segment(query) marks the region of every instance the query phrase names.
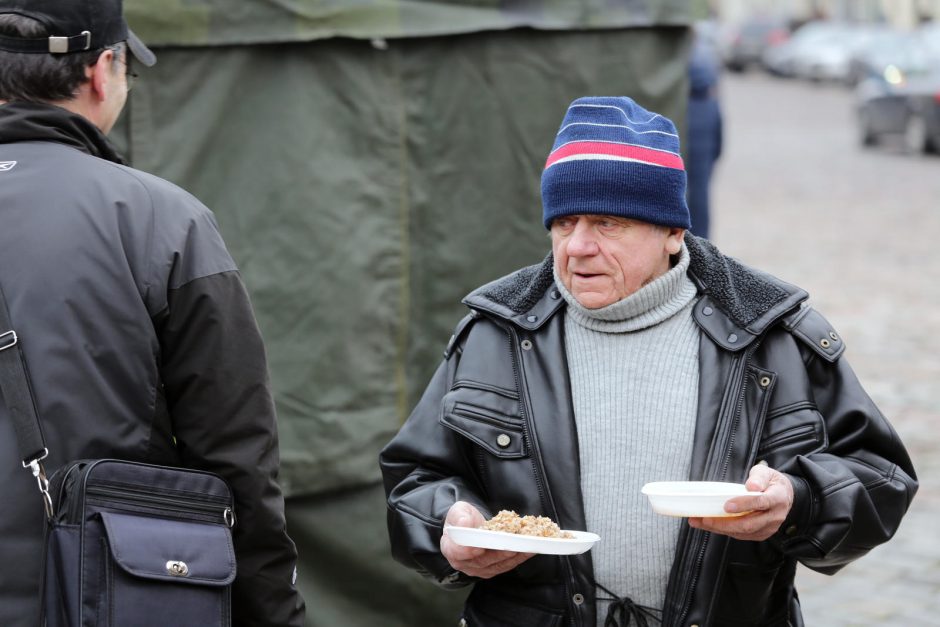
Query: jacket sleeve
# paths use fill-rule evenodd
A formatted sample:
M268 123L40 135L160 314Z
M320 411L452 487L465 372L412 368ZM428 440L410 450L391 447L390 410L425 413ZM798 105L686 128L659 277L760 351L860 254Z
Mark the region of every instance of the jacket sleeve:
M896 432L864 390L848 363L841 357L842 349L826 351L820 348L817 338L828 338L832 329L822 316L811 311L794 331L795 336L806 338L802 351L817 408L824 420L828 443L820 452L797 456L777 468L789 475L794 486L794 504L777 537L785 553L798 558L805 566L830 575L894 535L918 487L912 463Z
M183 465L215 472L227 481L234 492L236 520L234 539L238 569L233 592L233 624L248 626L301 626L304 619L303 602L293 584L297 553L286 531L283 497L277 482L279 459L275 409L269 385L264 347L246 291L237 271L227 271L196 278L169 290L166 308L155 321L161 348L161 377L176 444Z
M399 432L380 454L380 462L387 499L387 521L393 557L403 564L434 580L444 587L460 587L472 579L455 571L441 554L439 545L443 530L443 522L450 507L457 501L465 501L477 508L488 518L491 514L481 498L482 490L476 483L466 451L454 433L440 424L443 397L450 388L460 351L452 354L440 365L418 404Z

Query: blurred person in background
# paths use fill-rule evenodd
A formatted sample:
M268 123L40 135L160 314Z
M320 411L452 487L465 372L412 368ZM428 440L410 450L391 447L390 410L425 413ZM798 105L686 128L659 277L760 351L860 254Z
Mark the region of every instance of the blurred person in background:
M414 411L380 456L388 502L388 527L394 558L447 588L473 585L459 625L478 627L647 624L682 625L803 626L794 580L797 562L830 575L893 535L918 488L909 456L892 427L864 391L843 355L845 346L830 324L808 304L806 291L739 263L690 233L683 167L674 123L624 97L578 98L568 109L542 175L543 226L550 231L552 251L544 261L480 287L463 300L471 311L457 327L438 369ZM445 531L445 525L476 527L502 509L550 517L564 529L588 530L602 537L590 552L569 557L458 546ZM740 516L681 519L654 514L639 488L649 481L686 479L737 482L760 494L730 498L724 510Z
M691 232L699 237L708 238L710 229L710 185L714 167L722 152L722 117L718 94L720 59L712 43L697 29L689 64L689 77L690 87L687 118L687 151L688 159L686 166L688 185L687 199L691 218Z
M232 593L232 625L248 627L302 626L305 606L294 585L297 553L286 531L283 496L277 481L279 459L275 408L270 389L264 347L244 285L209 209L181 188L126 166L106 136L124 107L129 89L131 54L143 65L154 65L155 55L127 28L120 0L0 0L0 265L0 281L29 370L32 390L50 449L45 465L50 474L70 459L113 458L213 471L225 479L233 491L237 521L233 530L237 574ZM31 627L38 625L44 519L36 483L22 467L6 402L0 402L0 471L5 498L0 523L0 626Z

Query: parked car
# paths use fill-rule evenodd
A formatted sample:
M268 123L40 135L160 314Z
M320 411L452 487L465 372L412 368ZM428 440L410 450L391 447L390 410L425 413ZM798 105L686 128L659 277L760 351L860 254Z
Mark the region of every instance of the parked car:
M850 63L854 55L866 48L871 41L884 31L884 27L865 24L834 24L826 30L826 35L813 39L812 44L805 44L793 58L792 69L795 76L813 81L821 81L845 83L849 81Z
M926 73L940 58L940 45L933 41L929 32L885 30L872 36L867 43L855 51L850 60L846 81L851 85L856 85L868 78L883 78L886 72L906 76Z
M870 147L886 137L901 137L906 150L913 153L930 152L940 152L940 70L935 70L927 74L903 78L898 81L890 81L883 78L869 78L860 83L857 89L857 115L860 137L863 144Z
M743 71L754 65L759 65L765 50L778 46L787 40L789 36L789 30L785 21L781 18L763 14L756 14L732 26L726 31L721 48L722 59L728 69L734 71Z
M935 60L940 59L940 21L934 20L923 24L917 29L916 33L923 45L925 50L930 57Z
M819 57L819 50L831 45L838 37L842 36L845 26L840 22L825 20L819 20L806 23L797 29L788 40L780 45L765 50L762 56L762 62L764 66L770 73L780 76L789 77L796 76L799 68L807 64L809 60Z

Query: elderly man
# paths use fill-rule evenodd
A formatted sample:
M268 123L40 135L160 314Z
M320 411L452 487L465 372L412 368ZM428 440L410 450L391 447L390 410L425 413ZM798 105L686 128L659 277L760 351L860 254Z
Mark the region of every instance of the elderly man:
M119 116L127 98L130 51L141 65L153 65L155 57L126 26L120 0L0 0L0 275L0 284L29 369L33 394L49 448L45 464L49 474L69 459L110 457L214 471L226 479L234 494L237 523L233 531L238 570L232 597L232 624L252 627L302 625L305 606L294 585L296 550L285 528L283 496L276 480L279 466L275 410L268 379L263 344L244 285L208 208L184 191L167 182L126 166L105 136ZM0 480L4 493L0 527L0 626L35 627L39 624L39 596L43 550L43 507L35 481L22 466L6 401L0 403Z
M802 625L794 578L797 563L831 574L893 535L917 488L914 471L898 436L859 384L843 355L843 340L821 315L805 304L806 292L726 257L705 240L689 235L684 173L674 124L627 98L580 98L569 107L542 176L543 223L551 232L552 253L545 261L478 288L464 300L471 312L458 326L445 352L445 358L407 423L381 453L394 557L448 587L474 584L460 623L473 626L587 626L659 621L664 625ZM552 517L562 528L595 531L602 539L589 553L562 557L459 546L442 530L445 524L475 528L500 509ZM681 519L655 515L639 491L647 481L688 479L744 483L759 494L732 498L724 509L743 516Z

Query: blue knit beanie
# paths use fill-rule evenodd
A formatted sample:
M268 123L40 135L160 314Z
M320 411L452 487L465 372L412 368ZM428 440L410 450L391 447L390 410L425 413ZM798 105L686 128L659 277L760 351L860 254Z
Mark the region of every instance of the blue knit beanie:
M594 214L617 216L670 227L691 228L690 216L685 197L686 176L679 150L679 139L675 126L669 119L646 110L627 97L586 97L575 100L569 107L545 166L541 180L544 225L548 229L554 219L565 215Z

